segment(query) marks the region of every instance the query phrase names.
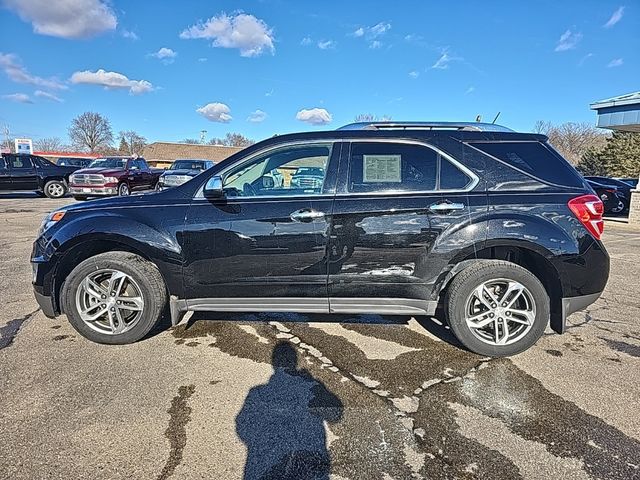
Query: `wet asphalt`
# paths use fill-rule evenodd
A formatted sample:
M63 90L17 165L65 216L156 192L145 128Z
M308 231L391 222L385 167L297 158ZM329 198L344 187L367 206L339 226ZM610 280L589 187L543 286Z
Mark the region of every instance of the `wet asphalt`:
M640 479L640 229L608 223L604 240L612 258L611 278L603 297L588 310L571 315L569 332L561 336L548 332L533 349L510 359L488 359L462 350L437 318L271 314L197 313L180 325L131 346L101 346L82 339L63 318L49 320L40 313L31 293L29 256L32 243L43 214L72 200L53 201L24 195L2 194L0 204L0 478L191 479L358 479L461 478L514 479L520 478L613 479Z

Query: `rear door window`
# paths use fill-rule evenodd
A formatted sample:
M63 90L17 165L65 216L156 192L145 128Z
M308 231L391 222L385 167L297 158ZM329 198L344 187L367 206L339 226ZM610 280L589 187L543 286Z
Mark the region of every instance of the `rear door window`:
M541 142L534 141L526 142L474 142L469 145L500 160L505 163L539 179L549 183L571 187L581 187L583 183L581 177L571 165L555 151Z
M421 145L387 142L353 142L351 148L349 183L349 191L357 193L364 192L396 191L417 192L427 192L439 190L463 190L471 184L473 179L445 157L435 150L426 146Z

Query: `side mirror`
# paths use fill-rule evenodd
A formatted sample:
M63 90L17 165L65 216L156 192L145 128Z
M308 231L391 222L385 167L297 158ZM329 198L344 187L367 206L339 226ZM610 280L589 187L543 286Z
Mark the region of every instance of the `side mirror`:
M204 196L208 198L220 198L224 196L223 184L221 176L214 176L208 179L204 187L203 192Z

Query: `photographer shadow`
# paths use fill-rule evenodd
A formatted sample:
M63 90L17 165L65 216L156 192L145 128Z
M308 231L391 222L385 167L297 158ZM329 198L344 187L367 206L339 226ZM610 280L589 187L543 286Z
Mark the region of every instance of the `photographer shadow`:
M252 388L246 398L242 409L236 417L236 432L247 447L248 454L244 472L244 480L297 479L329 480L331 461L327 445L325 422L336 423L342 419L343 405L339 398L306 370L298 367L298 357L295 349L290 343L280 342L274 348L272 355L273 374L267 383Z

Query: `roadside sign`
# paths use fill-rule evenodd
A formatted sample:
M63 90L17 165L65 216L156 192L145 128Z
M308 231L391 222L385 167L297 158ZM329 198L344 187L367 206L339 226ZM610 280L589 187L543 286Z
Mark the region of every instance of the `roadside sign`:
M18 154L33 154L33 147L31 139L25 139L15 138L15 152Z

